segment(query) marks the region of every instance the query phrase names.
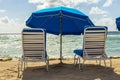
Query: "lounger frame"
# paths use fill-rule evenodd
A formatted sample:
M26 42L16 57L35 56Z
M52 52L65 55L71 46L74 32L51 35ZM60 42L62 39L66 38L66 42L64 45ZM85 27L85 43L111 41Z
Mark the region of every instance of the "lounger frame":
M97 63L99 60L99 64L101 64L101 60L105 61L104 62L105 68L106 66L106 60L109 60L110 62L110 67L112 67L112 63L111 59L107 56L105 49L106 48L106 44L107 32L106 27L89 27L85 29L84 32L84 36L83 40L84 38L83 43L83 56L80 56L75 54L74 59L74 64L75 64L79 63L79 69L82 69L84 64L86 60L96 60ZM80 66L81 60L82 58L82 62L83 61L81 65Z
M48 72L49 58L46 51L46 34L45 30L37 28L36 29L26 28L24 30L23 28L22 35L22 48L23 52L22 56L19 60L18 67L18 77L21 77L22 76L22 72L25 71L23 70L27 68L27 63L30 62L45 62L46 64L46 69Z

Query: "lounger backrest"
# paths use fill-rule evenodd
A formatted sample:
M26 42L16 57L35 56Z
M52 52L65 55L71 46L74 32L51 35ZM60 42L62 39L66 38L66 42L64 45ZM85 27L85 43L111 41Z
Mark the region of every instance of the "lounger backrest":
M85 29L84 34L84 46L83 44L84 50L84 51L83 55L84 53L83 57L85 54L86 51L87 53L87 54L91 56L98 55L103 55L105 53L105 49L106 37L106 28L104 27L89 27Z
M46 44L46 34L44 30L42 29L23 29L22 34L23 49L24 57L28 57L31 58L29 57L36 58L42 58L40 59L45 58Z

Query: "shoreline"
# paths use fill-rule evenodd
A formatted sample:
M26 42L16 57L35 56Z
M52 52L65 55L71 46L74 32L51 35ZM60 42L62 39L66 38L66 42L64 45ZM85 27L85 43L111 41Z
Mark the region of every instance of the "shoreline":
M15 60L19 60L19 57L14 57L16 58L12 57L14 58L10 57L6 58L8 57L0 57L0 61L8 61ZM115 59L119 59L120 57L120 56L111 56L108 58ZM55 60L60 60L60 58L49 58L50 61ZM64 58L61 60L75 59L71 57L72 58L69 57L68 58Z

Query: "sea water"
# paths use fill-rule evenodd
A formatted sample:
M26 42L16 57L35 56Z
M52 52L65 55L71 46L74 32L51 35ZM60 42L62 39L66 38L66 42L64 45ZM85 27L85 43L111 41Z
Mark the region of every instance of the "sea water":
M0 37L0 57L19 57L21 56L23 52L22 51L22 41L21 34L1 34ZM73 57L74 55L73 51L76 49L82 49L83 43L83 36L81 35L64 35L66 36L62 36L62 56L65 57ZM58 58L60 55L60 37L56 35L48 34L47 33L46 46L47 54L48 54L50 58ZM107 35L106 48L106 52L108 56L120 56L120 34L118 35Z

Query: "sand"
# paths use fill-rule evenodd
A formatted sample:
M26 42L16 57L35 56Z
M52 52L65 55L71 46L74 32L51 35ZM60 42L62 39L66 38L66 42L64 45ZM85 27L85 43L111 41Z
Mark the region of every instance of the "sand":
M4 61L0 61L0 80L120 80L120 58L115 58L117 59L112 59L112 68L110 68L108 63L109 63L107 60L107 64L108 68L104 67L103 63L103 61L101 66L97 65L95 61L87 61L86 60L85 65L82 71L78 69L78 65L74 66L73 63L73 59L69 59L63 60L63 64L61 65L59 64L59 60L50 60L49 71L48 73L45 69L45 63L41 62L41 63L36 62L34 63L28 63L28 68L23 71L23 76L20 78L17 77L17 72L18 74L17 67L18 61L16 60Z

